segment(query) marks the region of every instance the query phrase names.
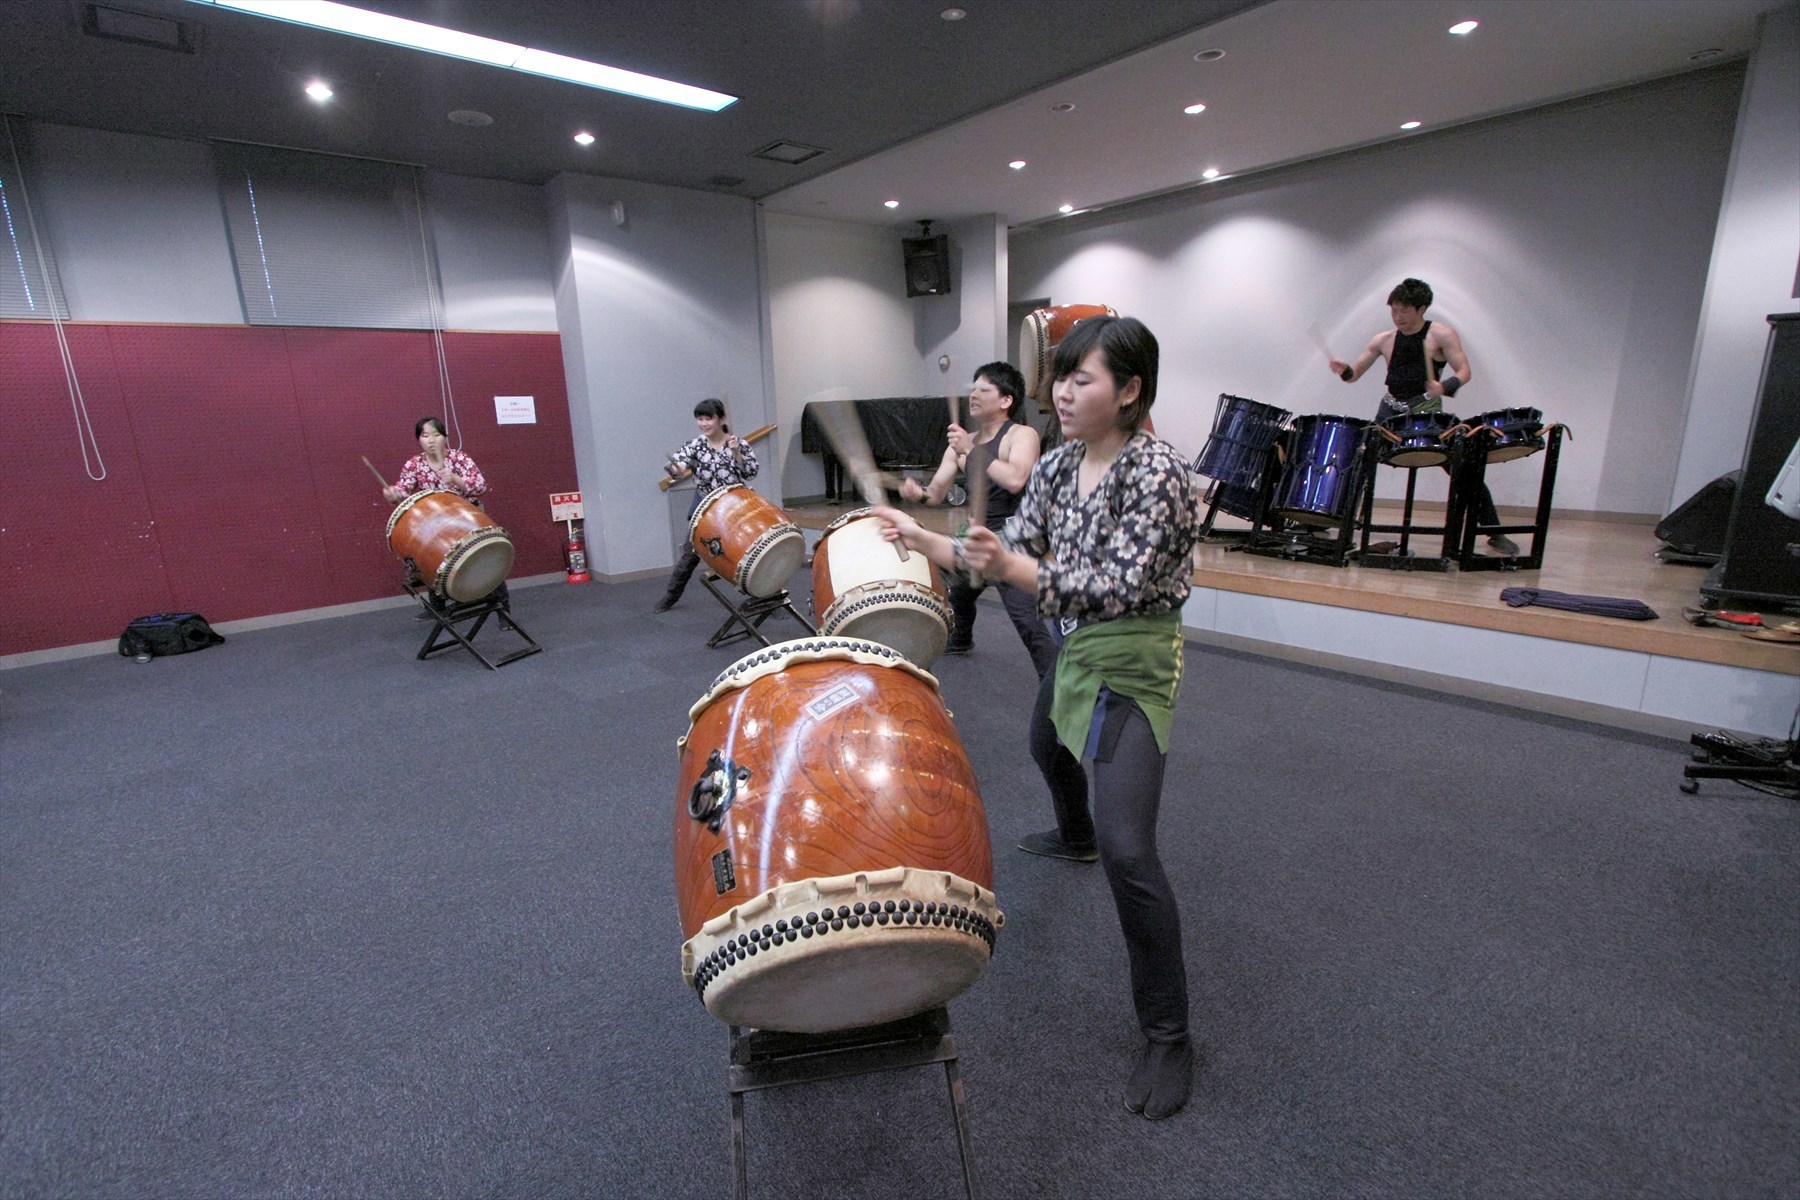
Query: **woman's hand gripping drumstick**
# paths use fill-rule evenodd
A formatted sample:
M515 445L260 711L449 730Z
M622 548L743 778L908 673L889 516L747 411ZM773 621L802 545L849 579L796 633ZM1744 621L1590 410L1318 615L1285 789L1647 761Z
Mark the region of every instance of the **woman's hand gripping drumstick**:
M813 409L813 414L838 458L845 465L866 504L880 508L888 503L883 484L892 478L877 470L864 430L855 410L853 400L835 403L821 403ZM891 539L894 543L900 561L908 561L907 545L902 541Z

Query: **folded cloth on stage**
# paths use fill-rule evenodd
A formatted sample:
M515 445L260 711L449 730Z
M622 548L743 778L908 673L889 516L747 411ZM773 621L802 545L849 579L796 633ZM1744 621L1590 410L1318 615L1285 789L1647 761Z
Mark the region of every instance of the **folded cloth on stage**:
M1642 601L1632 599L1562 593L1544 589L1513 587L1501 590L1501 599L1511 607L1540 606L1576 612L1633 620L1650 620L1658 618L1658 614Z

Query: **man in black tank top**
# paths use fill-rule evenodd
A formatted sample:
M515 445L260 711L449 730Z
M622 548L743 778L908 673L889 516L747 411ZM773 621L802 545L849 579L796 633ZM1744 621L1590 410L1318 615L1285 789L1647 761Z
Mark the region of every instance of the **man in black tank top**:
M1386 390L1374 419L1379 422L1408 412L1443 412L1445 399L1453 397L1473 376L1458 333L1446 324L1426 320L1424 313L1434 299L1431 288L1422 280L1407 278L1394 288L1387 299L1394 328L1378 332L1353 362L1330 359L1330 370L1347 383L1359 379L1378 359L1387 361ZM1478 524L1488 526L1500 524L1490 490L1483 484L1472 499ZM1489 536L1488 545L1503 554L1518 555L1519 547L1507 536Z
M964 469L970 449L978 443L988 448L985 479L965 481L965 487L986 486L987 495L984 524L997 532L1017 509L1018 499L1040 454L1040 438L1034 428L1013 419L1013 411L1026 391L1021 373L1007 362L982 365L975 373L969 399L971 431L953 423L948 429L949 445L931 481L922 488L915 480L906 480L899 491L905 500L942 504ZM1056 646L1037 611L1036 596L1004 583L998 583L1000 599L1041 677L1054 665ZM949 655L970 653L977 600L988 583L974 588L960 578L951 578L948 589L954 620L946 650Z

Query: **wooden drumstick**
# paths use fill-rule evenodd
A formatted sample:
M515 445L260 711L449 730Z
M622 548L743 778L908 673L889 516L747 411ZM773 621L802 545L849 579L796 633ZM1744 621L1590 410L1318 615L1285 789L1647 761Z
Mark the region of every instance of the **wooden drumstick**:
M986 472L989 447L983 443L973 443L965 461L965 480L968 497L968 524L970 528L985 524L985 510L988 497L988 489ZM982 586L982 575L971 567L969 571L971 586L978 588Z
M837 403L821 403L811 410L836 455L844 464L855 481L865 503L872 505L886 504L887 500L883 486L884 480L890 477L878 471L862 425L854 407L854 401L845 400ZM902 542L894 541L894 546L901 562L909 561L909 552Z
M1308 330L1309 335L1327 359L1328 363L1335 360L1335 356L1331 352L1319 323L1315 321L1309 325Z
M381 485L384 491L389 487L388 483L365 455L361 459Z
M768 436L777 428L776 424L771 423L754 430L740 439L747 444L756 442ZM680 481L666 475L659 481L658 485L664 492Z

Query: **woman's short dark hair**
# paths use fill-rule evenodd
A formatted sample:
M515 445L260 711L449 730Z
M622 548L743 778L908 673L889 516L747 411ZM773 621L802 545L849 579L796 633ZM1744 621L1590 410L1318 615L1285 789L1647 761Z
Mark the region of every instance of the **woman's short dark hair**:
M1155 337L1141 321L1130 317L1095 316L1080 320L1058 346L1053 361L1053 379L1060 380L1073 373L1092 350L1100 348L1117 389L1123 390L1135 376L1140 382L1140 391L1136 400L1120 412L1120 427L1134 432L1142 426L1155 399L1160 348Z
M1421 280L1409 277L1405 279L1391 291L1386 302L1391 305L1397 304L1421 310L1428 308L1432 304L1434 297L1432 290L1428 284Z
M447 431L442 419L434 416L426 416L419 419L415 425L415 438L421 436L428 425L434 426L439 434L447 437Z
M1024 379L1020 371L1009 362L997 361L982 366L975 371L972 380L986 378L1002 396L1009 398L1013 401L1008 415L1017 414L1026 391Z
M722 400L715 398L707 398L698 402L695 406L693 412L695 418L708 417L721 419L725 417L726 411ZM721 427L725 432L729 433L729 425L722 423Z

